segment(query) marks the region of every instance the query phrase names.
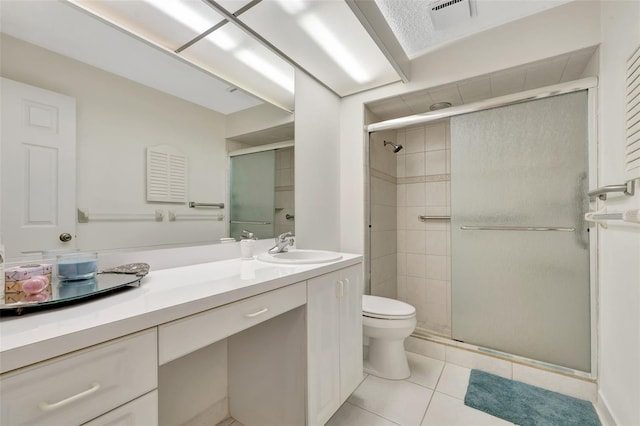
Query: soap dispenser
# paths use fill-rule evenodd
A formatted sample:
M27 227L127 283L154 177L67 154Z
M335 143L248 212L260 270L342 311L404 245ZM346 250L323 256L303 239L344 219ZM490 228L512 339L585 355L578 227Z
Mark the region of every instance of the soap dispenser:
M253 255L254 247L256 238L253 233L246 230L242 230L241 237L240 245L241 251L241 255L243 259L252 259Z

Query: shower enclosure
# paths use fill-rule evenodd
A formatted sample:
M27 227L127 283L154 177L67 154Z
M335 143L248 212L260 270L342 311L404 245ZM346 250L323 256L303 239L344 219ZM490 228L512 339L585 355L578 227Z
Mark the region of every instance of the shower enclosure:
M451 117L451 163L452 337L458 340L582 371L590 371L590 315L589 234L583 215L588 211L587 154L587 93L583 91L500 108Z
M521 98L475 110L460 107L449 115L438 111L437 121L418 120L407 127L370 126L369 163L370 208L369 235L370 292L379 296L396 297L417 307L419 334L435 335L505 354L585 372L592 371L593 308L591 265L593 242L583 216L588 211L589 163L589 83L587 87ZM382 144L385 140L404 145L406 149L397 153ZM389 244L392 234L396 244ZM396 199L390 196L393 187Z

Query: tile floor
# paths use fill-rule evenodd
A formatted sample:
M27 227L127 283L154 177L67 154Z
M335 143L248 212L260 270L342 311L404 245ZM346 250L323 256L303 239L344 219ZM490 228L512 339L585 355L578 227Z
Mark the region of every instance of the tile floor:
M407 352L411 376L405 380L388 380L369 375L365 377L361 384L325 426L404 426L453 425L458 426L471 425L475 426L490 425L511 425L511 423L464 405L464 399L471 369L447 363L413 353Z

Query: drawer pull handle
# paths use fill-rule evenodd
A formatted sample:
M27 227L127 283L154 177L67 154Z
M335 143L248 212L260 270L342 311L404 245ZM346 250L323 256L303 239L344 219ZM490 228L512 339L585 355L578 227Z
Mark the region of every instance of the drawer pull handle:
M245 317L248 318L252 318L258 316L267 312L269 308L265 307L260 310L256 312L250 314L246 314Z
M45 402L39 402L39 408L43 411L51 411L59 408L94 393L100 389L100 383L92 383L91 388L77 394L55 403L49 404Z

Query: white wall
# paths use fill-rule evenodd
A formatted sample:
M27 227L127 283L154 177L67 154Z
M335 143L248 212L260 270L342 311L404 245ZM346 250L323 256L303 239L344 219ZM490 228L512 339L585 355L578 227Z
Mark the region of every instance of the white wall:
M452 44L412 61L411 80L408 84L398 83L344 98L341 104L340 118L341 180L340 186L341 216L341 251L364 253L364 179L363 174L365 134L363 130L364 118L363 103L440 85L524 64L599 44L599 3L592 1L576 1L488 31Z
M599 231L600 348L599 361L599 400L606 405L617 425L640 425L640 226L610 225L608 229ZM600 25L602 42L600 48L599 109L599 185L622 184L625 180L623 160L625 145L625 82L626 60L640 44L640 1L602 1ZM634 197L612 196L605 202L610 211L640 208L640 196L637 189Z
M340 99L305 74L296 71L295 154L295 195L297 247L333 250L340 249L340 180L341 152L339 127L340 115ZM362 173L364 165L360 162L352 165ZM354 209L363 209L363 203L357 204L351 204Z
M167 144L182 150L189 158L188 198L193 201L218 203L225 201L226 179L225 116L210 110L3 34L0 39L2 46L1 75L5 77L74 97L77 101L77 207L87 209L92 213L152 213L157 209L194 213L185 204L146 203L146 147L161 144ZM225 234L225 222L199 221L167 222L98 223L78 224L77 247L87 250L146 246L160 244L214 241Z

